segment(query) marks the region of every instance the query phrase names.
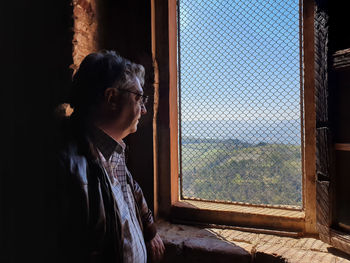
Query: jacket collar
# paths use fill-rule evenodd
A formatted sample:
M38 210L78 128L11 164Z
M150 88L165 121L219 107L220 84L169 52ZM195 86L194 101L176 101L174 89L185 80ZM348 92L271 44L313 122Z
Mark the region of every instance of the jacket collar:
M125 145L123 141L119 142L116 141L102 130L96 127L92 127L89 132L89 136L90 140L95 147L100 151L106 160L110 160L109 159L114 151L115 151L119 154L123 153L125 149Z

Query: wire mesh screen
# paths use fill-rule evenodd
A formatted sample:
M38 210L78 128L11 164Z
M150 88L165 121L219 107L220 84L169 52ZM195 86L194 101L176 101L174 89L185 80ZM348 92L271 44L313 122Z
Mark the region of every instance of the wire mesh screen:
M302 206L302 170L301 166L302 124L302 82L301 69L300 10L299 0L262 0L246 1L224 0L180 0L178 4L179 126L180 189L182 198L196 198L208 200L242 202L257 204Z

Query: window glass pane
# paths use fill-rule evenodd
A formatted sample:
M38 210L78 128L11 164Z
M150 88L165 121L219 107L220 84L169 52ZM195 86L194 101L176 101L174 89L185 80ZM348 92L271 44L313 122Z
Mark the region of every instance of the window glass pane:
M244 1L222 0L180 0L178 12L179 32L178 44L179 100L179 135L181 192L182 198L194 198L276 205L302 205L302 168L301 164L302 126L302 97L299 0L266 0Z

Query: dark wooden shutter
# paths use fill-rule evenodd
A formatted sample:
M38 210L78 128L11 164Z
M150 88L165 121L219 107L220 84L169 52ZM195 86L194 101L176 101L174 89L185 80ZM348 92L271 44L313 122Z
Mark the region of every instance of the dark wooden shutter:
M350 253L350 227L348 215L350 210L350 202L348 208L344 203L348 198L350 201L350 183L348 192L343 184L349 181L346 177L350 177L350 151L344 154L338 152L350 150L350 124L344 125L346 121L350 123L350 115L342 114L350 104L350 90L343 87L349 79L343 76L350 76L350 67L346 68L346 64L350 66L348 54L345 50L337 51L337 47L341 46L336 40L340 39L341 34L335 30L338 22L336 9L328 5L333 1L316 0L314 23L315 29L315 77L316 111L316 173L317 229L319 233L320 239L345 252ZM343 130L349 127L349 135Z

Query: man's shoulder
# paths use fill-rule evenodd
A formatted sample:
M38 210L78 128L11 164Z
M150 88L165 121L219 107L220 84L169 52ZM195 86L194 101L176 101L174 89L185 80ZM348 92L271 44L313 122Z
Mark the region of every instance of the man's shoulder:
M62 157L66 157L80 155L84 155L88 143L86 138L85 131L81 128L79 124L69 118L61 118L56 121L56 125L55 138L54 137L55 143L55 151L61 155Z
M73 160L77 160L86 159L86 155L79 149L79 145L77 141L71 140L72 141L68 141L64 142L58 150L57 153L59 158L63 161Z
M74 179L74 181L78 180L82 185L87 184L88 162L88 156L82 152L79 148L79 144L75 141L68 142L61 148L57 154L57 157L61 171L64 170L68 180Z
M72 128L72 123L68 120L64 120L60 125L58 133L55 144L55 152L56 158L60 166L66 170L70 174L79 174L86 173L86 168L90 155L88 151L88 143L86 140L86 136L82 133L77 133L77 131Z

